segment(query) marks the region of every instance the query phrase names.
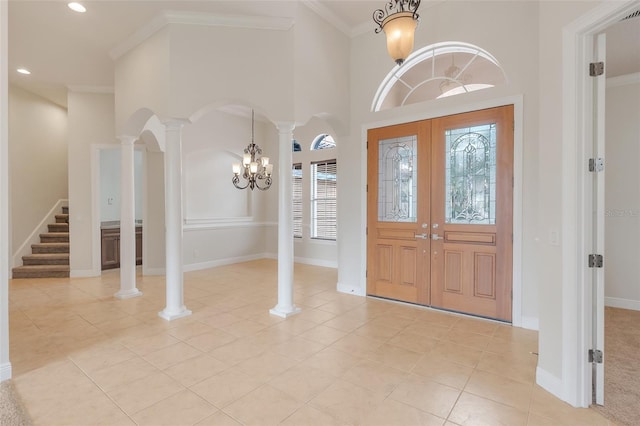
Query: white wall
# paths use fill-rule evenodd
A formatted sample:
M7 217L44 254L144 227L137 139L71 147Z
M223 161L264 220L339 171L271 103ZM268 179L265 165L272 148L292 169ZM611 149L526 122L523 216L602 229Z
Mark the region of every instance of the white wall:
M67 111L63 108L16 86L10 85L9 90L9 154L11 158L10 170L11 216L12 246L15 251L24 243L59 199L68 199L67 166Z
M93 212L92 175L92 144L119 144L114 132L114 96L110 94L84 93L70 91L68 95L68 140L70 239L70 258L71 276L91 276L100 274L100 264L99 253L94 253L94 247L98 248L100 211Z
M119 146L114 149L100 149L100 221L119 221L121 212L121 199L120 195L121 187L121 150ZM142 221L143 186L142 188L143 168L143 152L139 149L134 150L134 180L135 202L135 221Z
M164 181L164 153L157 151L147 151L145 157L145 166L143 169L145 172L143 183L144 191L143 196L145 208L143 214L143 273L146 275L159 275L164 273L165 269L165 204Z
M629 309L640 310L640 278L637 267L640 257L640 170L637 166L640 162L640 74L609 79L607 83L606 96L605 177L605 305Z

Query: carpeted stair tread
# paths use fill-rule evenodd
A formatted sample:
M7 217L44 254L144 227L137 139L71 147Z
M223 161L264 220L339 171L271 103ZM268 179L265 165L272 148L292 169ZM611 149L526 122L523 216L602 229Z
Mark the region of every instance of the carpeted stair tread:
M41 254L37 254L27 255L22 257L23 261L23 265L64 265L69 265L69 253L43 253Z
M70 267L67 265L30 265L26 266L20 266L13 269L13 279L26 278L36 278L57 277L55 278L69 277Z
M48 224L48 232L51 233L55 233L64 232L68 233L69 231L69 224L67 223L55 223L51 224Z
M56 223L68 223L69 221L69 215L67 214L57 214L55 215Z
M39 235L41 240L41 242L45 243L48 242L68 242L69 240L69 232L47 232L49 233L44 233Z
M34 254L53 253L69 253L69 242L53 242L51 243L40 243L32 244L32 251Z

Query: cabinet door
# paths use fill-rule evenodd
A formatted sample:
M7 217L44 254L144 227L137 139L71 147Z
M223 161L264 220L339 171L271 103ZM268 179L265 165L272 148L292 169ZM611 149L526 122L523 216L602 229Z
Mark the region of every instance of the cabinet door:
M102 270L118 268L120 267L119 258L119 229L113 230L102 230L101 256Z
M136 236L135 240L136 244L136 265L142 265L142 227L136 227Z

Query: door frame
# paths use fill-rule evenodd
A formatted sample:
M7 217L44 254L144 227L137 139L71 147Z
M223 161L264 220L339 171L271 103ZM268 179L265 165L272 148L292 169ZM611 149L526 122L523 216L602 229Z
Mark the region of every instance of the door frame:
M424 107L422 112L418 114L413 113L378 121L365 123L361 128L361 146L364 153L367 148L367 134L369 129L395 125L409 122L425 120L512 104L514 108L514 147L513 170L514 176L513 199L513 260L512 283L513 294L512 305L512 326L538 330L538 318L522 316L522 261L523 229L522 225L523 205L522 193L523 175L523 95L516 95L506 97L491 99L474 103L447 107L430 106ZM367 194L365 190L367 183L367 155L363 155L361 161L361 207L361 220L362 226L360 230L361 241L367 241L366 231L367 223ZM361 264L360 277L366 288L366 274L367 244L362 244L361 249L361 258L366 260Z
M588 407L592 399L592 378L591 365L586 357L591 345L593 327L591 290L592 279L587 267L587 255L590 251L593 231L590 216L593 201L589 182L592 178L586 171L586 164L592 153L593 129L592 111L594 95L587 64L592 61L596 35L637 8L640 2L633 0L622 2L602 3L563 29L563 117L562 154L563 167L562 186L563 199L562 218L563 227L562 236L564 243L562 249L562 369L561 383L546 383L545 388L560 398L577 407Z

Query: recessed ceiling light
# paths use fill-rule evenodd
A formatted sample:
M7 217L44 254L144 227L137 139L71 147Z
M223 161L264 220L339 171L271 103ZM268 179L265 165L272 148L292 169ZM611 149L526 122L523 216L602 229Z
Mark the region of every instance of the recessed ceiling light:
M68 7L74 11L81 13L82 13L86 12L86 8L81 4L77 2L70 2L69 4L68 2Z
M31 74L32 73L28 70L24 68L18 68L17 71L19 73L27 75Z

